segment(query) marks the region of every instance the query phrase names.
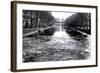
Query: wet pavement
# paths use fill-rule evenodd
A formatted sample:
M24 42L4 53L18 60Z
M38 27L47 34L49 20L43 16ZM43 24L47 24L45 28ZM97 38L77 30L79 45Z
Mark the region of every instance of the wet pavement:
M38 38L33 36L34 37L24 37L23 40L23 62L37 62L52 61L60 61L75 60L82 60L87 59L89 58L91 49L90 48L91 44L90 46L90 35L85 35L76 31L66 27L67 28L63 28L63 31L61 27L60 28L58 27L57 29L52 36L39 35ZM39 34L34 34L37 35ZM60 30L58 30L59 28Z

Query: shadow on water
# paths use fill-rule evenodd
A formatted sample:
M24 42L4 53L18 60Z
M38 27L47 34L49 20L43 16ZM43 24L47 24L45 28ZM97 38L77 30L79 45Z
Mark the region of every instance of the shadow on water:
M54 34L55 30L55 28L49 28L51 29L47 29L43 31L39 31L39 35L44 36L52 36Z
M81 33L74 30L72 30L69 28L65 28L66 33L68 33L70 37L71 37L75 40L79 41L82 40L86 40L88 36Z

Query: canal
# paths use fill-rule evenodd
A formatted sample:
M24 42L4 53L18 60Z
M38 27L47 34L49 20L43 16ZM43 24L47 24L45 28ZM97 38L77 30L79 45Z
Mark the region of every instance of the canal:
M63 24L61 23L55 23L54 25L56 26L52 27L55 29L52 35L45 35L45 34L43 35L38 33L33 35L33 36L24 37L23 40L23 62L37 62L52 61L60 61L75 60L83 60L88 59L90 55L90 50L91 52L90 48L91 44L90 46L90 40L91 40L89 35L85 35L85 34L79 32L79 30L73 30L72 28L68 27L63 27Z

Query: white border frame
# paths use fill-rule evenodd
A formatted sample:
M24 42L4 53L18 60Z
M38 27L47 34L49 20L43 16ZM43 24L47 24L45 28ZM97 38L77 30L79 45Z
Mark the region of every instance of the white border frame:
M16 58L17 62L17 69L30 69L35 68L33 69L42 68L47 68L58 67L62 67L75 66L90 65L95 65L96 63L96 43L95 45L96 41L96 9L94 8L76 7L75 7L67 6L69 7L65 6L67 7L63 6L58 6L44 5L24 4L19 4L21 3L17 4L17 25L16 23L17 27L17 60ZM22 39L23 39L22 35L23 37L22 32L22 11L23 9L30 10L44 10L49 11L47 10L54 11L64 11L75 12L90 13L91 13L91 40L92 38L91 45L92 43L91 49L92 47L91 52L91 57L87 60L81 60L75 61L77 60L73 61L67 61L51 62L45 62L25 63L22 62L22 46L23 48L22 43L23 45L22 41L23 43Z

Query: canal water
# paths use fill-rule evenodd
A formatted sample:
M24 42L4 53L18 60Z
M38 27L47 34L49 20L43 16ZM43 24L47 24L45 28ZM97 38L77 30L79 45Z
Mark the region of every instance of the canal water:
M24 37L23 40L23 62L37 62L52 61L60 61L75 60L84 60L89 58L91 54L90 53L91 49L90 48L91 44L90 46L90 35L85 35L81 33L77 32L77 30L73 30L70 28L66 28L68 27L64 28L62 25L62 23L55 23L55 28L54 26L55 32L54 31L53 35L49 36L51 35L46 36L48 35L42 35L36 34L34 35L39 35L38 38L37 40L37 38L33 36L34 37Z

